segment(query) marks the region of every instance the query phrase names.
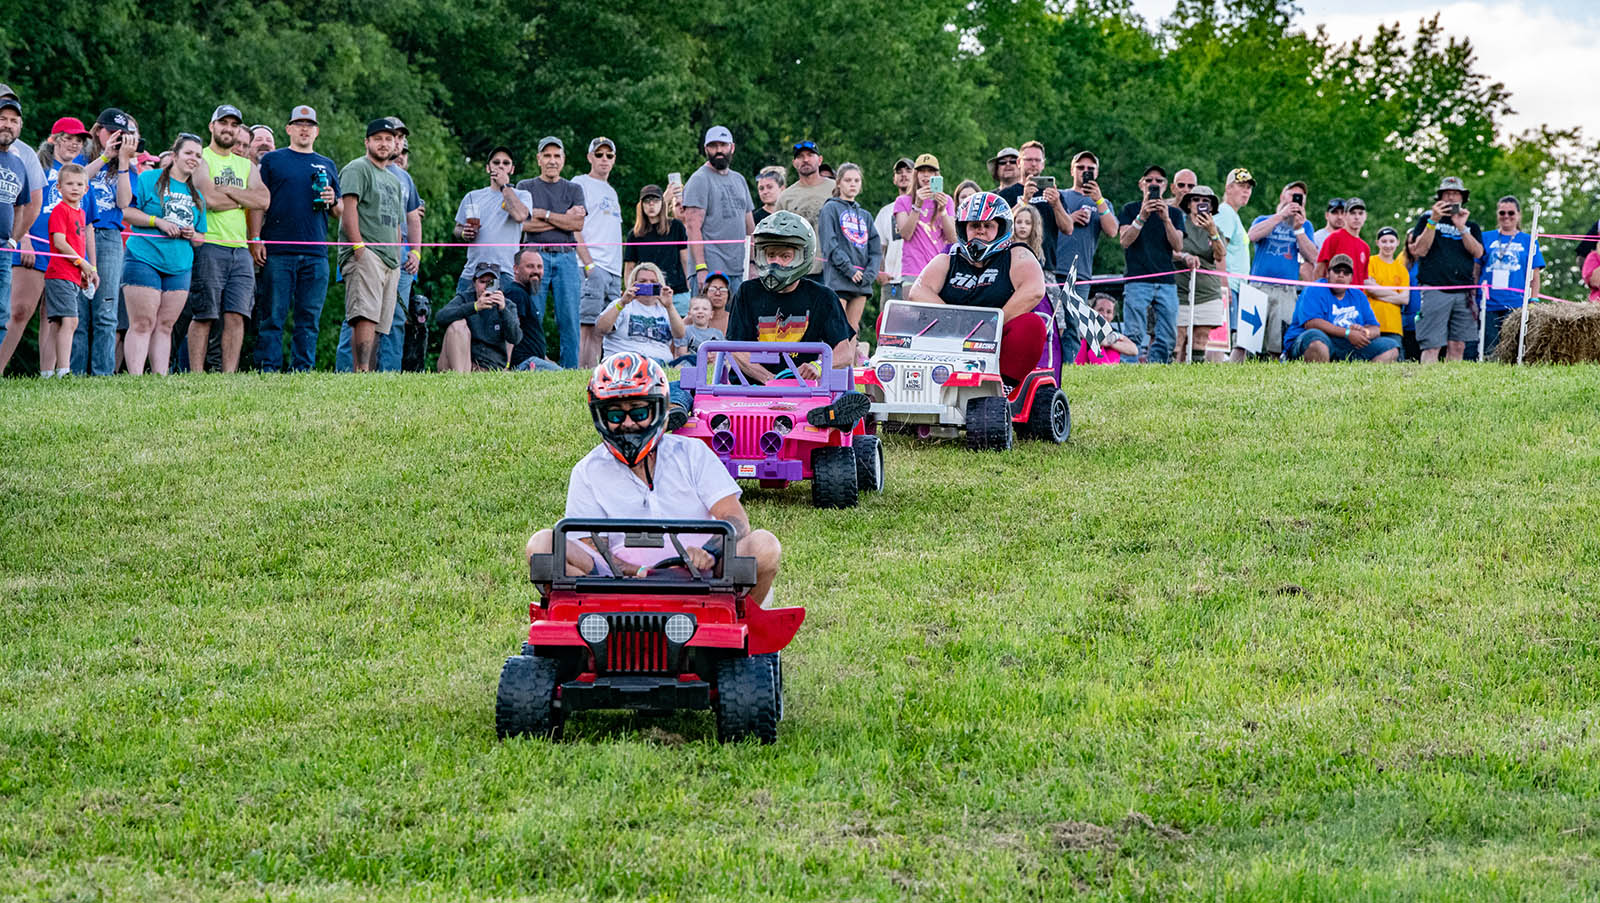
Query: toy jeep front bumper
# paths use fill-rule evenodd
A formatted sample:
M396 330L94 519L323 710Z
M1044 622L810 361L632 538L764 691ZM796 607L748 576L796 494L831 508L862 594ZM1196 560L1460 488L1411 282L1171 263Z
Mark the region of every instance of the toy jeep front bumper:
M705 709L710 707L710 684L703 680L683 680L671 675L611 675L595 677L592 681L575 680L560 684L562 708L568 711L593 709L661 710Z
M964 413L951 405L938 403L871 403L870 413L878 421L890 420L914 422L935 422L942 425L959 426L964 425Z

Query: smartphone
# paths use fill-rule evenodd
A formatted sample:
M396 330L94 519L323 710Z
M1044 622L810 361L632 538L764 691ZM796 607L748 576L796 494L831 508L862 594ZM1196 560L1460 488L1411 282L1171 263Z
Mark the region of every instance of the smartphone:
M1194 202L1193 207L1196 213L1204 213L1208 214L1212 212L1209 201L1201 199Z
M1161 186L1155 185L1148 186L1147 195L1147 199L1152 200L1160 199L1162 191Z
M931 177L929 185L930 190L935 193L942 193L944 188L944 180L942 175L935 175Z
M1447 216L1453 217L1460 211L1460 204L1451 204L1447 206L1446 211Z
M648 296L652 297L659 296L660 285L653 283L641 283L635 285L634 290L635 296Z
M1037 191L1041 192L1048 189L1057 187L1055 177L1047 176L1038 176L1031 179L1031 180Z
M670 172L668 175L668 181L669 185L682 185L682 176L680 172Z
M1095 169L1091 168L1085 171L1083 175L1083 182L1086 183L1097 182L1097 173Z
M1291 194L1291 201L1298 205L1303 205L1305 201L1305 197L1304 193L1296 192Z

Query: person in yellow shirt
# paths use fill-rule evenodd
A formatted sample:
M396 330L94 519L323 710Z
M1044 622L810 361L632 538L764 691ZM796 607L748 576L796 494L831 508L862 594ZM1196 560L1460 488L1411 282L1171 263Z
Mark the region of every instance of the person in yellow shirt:
M1381 335L1390 336L1402 343L1406 360L1416 360L1420 355L1414 335L1407 335L1403 329L1403 312L1410 299L1410 280L1408 263L1403 254L1399 252L1400 242L1397 230L1387 226L1379 230L1377 237L1378 256L1369 259L1366 293L1378 321Z

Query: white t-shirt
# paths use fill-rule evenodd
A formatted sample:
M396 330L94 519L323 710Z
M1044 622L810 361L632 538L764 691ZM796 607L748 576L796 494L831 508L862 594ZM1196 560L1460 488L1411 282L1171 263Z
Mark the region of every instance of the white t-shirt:
M897 279L900 272L903 241L895 228L894 201L879 209L874 224L879 236L887 239L884 253L882 271Z
M623 251L622 244L622 211L617 193L609 183L584 174L570 180L582 189L585 200L586 217L582 235L592 262L608 272L620 276L622 272Z
M503 274L508 276L513 272L515 255L522 236L522 226L509 216L501 192L486 186L466 194L458 206L455 222L464 226L469 216L476 216L480 221L477 239L467 248L467 262L460 276L469 279L478 261L488 261L500 266ZM512 189L523 205L531 210L533 206L531 196L527 191Z
M624 352L636 352L664 363L673 357L670 346L673 340L669 316L664 306L660 304L647 305L637 299L626 305L619 313L613 331L603 337L603 356Z
M602 442L575 465L570 478L565 517L591 519L709 519L712 506L730 496L738 497L742 492L721 461L703 441L668 433L662 436L657 447L653 491ZM608 534L614 555L634 565L649 565L678 555L669 539L662 548L625 549L623 533ZM712 534L679 535L685 546L699 546L712 538ZM587 533L572 532L567 537L573 540L582 539Z

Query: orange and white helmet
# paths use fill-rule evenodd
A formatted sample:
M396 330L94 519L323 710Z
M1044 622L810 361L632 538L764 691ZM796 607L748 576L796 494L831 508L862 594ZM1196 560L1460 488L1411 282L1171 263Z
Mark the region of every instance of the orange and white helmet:
M669 402L669 383L664 369L652 358L633 352L619 352L608 357L595 368L587 387L589 405L596 428L605 444L618 459L631 469L655 449L666 426ZM617 405L631 400L638 400L637 405Z

